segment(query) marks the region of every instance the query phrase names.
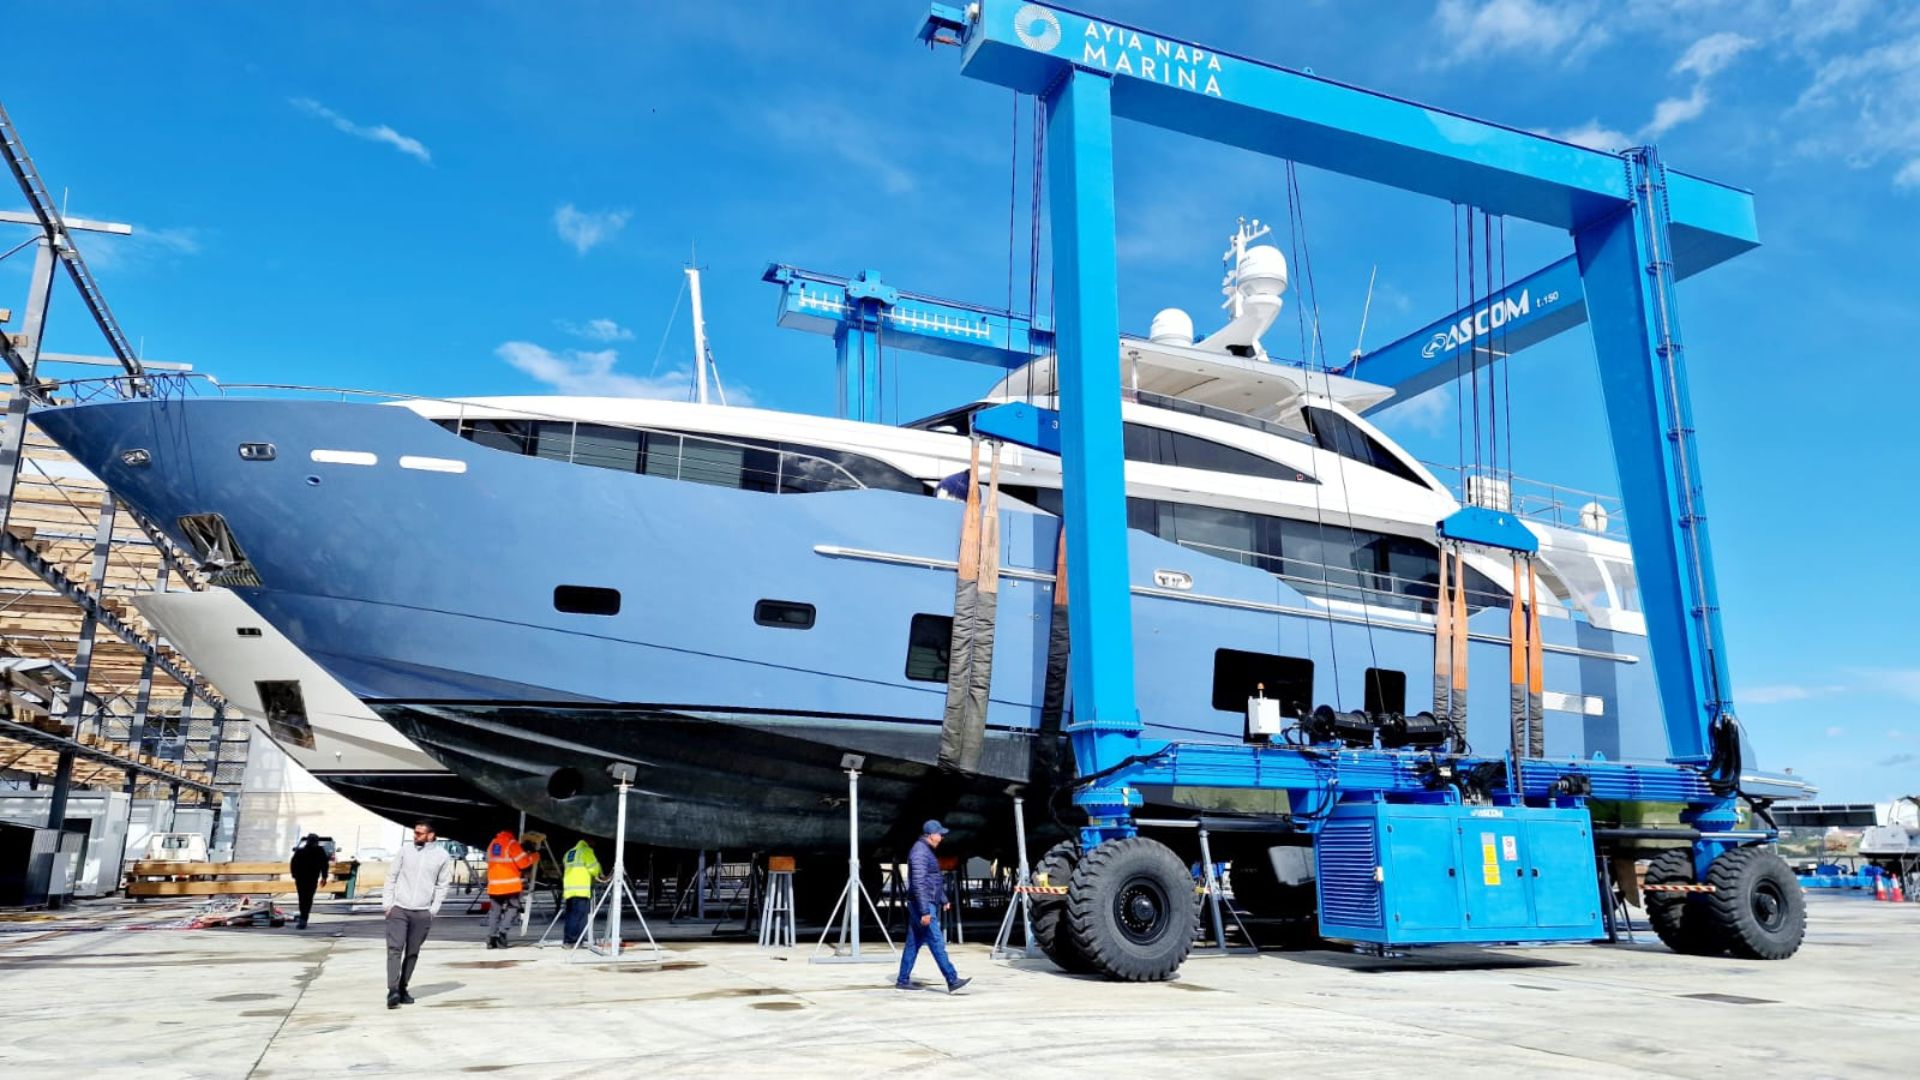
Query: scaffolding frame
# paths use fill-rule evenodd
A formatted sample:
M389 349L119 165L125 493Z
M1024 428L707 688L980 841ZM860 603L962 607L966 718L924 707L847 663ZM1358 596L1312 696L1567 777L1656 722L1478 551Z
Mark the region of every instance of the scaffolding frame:
M138 594L207 585L194 562L150 522L142 519L29 423L33 409L61 404L61 381L45 377L47 364L120 368L122 394L144 397L152 392L146 366L126 337L75 241L75 232L131 235L131 225L67 217L57 206L4 106L0 106L0 154L25 200L28 212L0 211L0 225L21 226L37 233L18 243L0 244L0 260L33 250L34 266L20 320L0 308L0 380L8 396L0 427L0 782L51 783L48 825L62 827L70 791L77 786L169 799L172 803L208 807L232 830L250 737L248 722L143 618L130 600ZM109 350L107 357L47 352L42 349L58 276L63 273Z

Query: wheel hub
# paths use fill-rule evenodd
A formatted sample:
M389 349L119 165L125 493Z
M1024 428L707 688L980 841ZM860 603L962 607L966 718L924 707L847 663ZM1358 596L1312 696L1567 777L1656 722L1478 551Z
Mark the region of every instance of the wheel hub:
M1754 889L1751 898L1751 910L1756 920L1764 928L1770 932L1778 931L1785 923L1787 908L1785 899L1771 882L1762 882Z
M1156 882L1141 877L1126 881L1116 894L1114 904L1115 921L1124 936L1129 940L1139 944L1151 943L1161 937L1167 926L1167 914L1169 907L1166 895Z

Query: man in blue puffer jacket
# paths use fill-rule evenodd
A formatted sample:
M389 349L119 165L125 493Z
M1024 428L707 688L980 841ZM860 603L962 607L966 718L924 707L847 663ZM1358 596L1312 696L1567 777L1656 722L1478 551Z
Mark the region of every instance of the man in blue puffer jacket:
M913 845L908 858L908 876L909 912L908 931L895 988L906 990L915 988L910 978L919 950L923 945L930 950L946 982L948 993L956 993L972 980L959 977L947 955L940 913L950 907L946 895L945 881L935 851L948 831L938 820L929 820L923 825L921 838Z

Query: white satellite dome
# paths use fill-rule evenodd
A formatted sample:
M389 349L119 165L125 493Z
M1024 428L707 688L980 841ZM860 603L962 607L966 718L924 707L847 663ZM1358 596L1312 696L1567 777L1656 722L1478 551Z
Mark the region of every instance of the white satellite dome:
M1286 258L1279 249L1270 245L1256 245L1246 249L1238 263L1237 286L1242 295L1250 298L1256 296L1278 296L1285 293L1289 286L1289 271Z
M1597 501L1589 501L1580 508L1579 513L1580 524L1583 529L1596 533L1605 533L1609 523L1609 514L1606 508Z
M1168 308L1160 311L1153 317L1149 330L1149 338L1154 344L1189 346L1194 342L1194 325L1191 316L1180 308Z

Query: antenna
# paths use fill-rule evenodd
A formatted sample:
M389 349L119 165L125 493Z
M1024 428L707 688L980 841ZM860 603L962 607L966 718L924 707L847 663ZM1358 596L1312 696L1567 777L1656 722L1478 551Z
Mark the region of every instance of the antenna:
M1363 354L1364 335L1370 311L1370 307L1376 281L1378 267L1376 262L1370 273L1369 284L1363 308L1363 312L1355 347L1351 354L1351 361L1356 366Z
M699 269L695 266L687 266L684 271L687 277L691 301L692 327L695 358L695 400L702 405L708 403L708 351L703 314Z

